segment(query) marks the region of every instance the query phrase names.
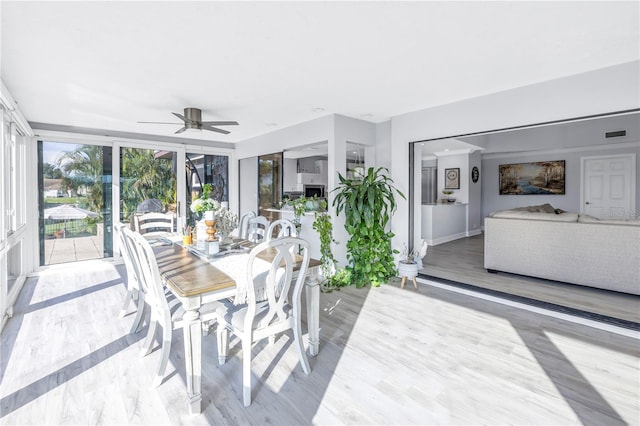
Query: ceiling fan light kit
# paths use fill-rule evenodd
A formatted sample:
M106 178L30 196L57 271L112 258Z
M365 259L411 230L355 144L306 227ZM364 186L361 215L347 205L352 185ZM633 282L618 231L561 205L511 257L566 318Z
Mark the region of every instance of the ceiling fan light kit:
M172 112L172 114L182 120L185 125L174 133L177 134L182 133L186 131L190 132L197 132L205 130L226 134L230 133L229 131L218 128L214 126L233 125L238 125L239 123L235 121L202 121L202 113L200 109L191 107L184 108L184 114ZM139 123L162 124L176 124L178 123L151 122L139 122Z

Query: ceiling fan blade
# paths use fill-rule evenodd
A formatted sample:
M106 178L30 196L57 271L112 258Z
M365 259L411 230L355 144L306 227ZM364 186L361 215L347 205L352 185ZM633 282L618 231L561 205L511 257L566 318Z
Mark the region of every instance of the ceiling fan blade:
M191 120L189 120L185 117L182 115L178 113L172 112L173 115L179 118L183 121L185 122L189 121Z
M178 123L160 122L153 122L143 121L139 121L136 123L147 124L164 124L179 125L183 123Z
M187 126L183 127L176 131L174 134L178 134L184 132L186 129L186 127Z
M213 127L204 127L203 125L202 129L205 130L216 132L224 134L228 134L231 132L221 129L220 129Z
M209 126L230 125L238 125L239 123L235 121L204 121L200 124L203 126Z

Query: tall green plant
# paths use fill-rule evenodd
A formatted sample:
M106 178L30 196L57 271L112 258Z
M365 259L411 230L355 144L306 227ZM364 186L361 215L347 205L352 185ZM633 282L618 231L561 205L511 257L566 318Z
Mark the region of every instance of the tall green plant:
M345 228L350 236L347 246L347 269L357 287L361 287L367 284L378 286L397 274L393 254L399 252L391 248L391 240L394 234L386 229L391 216L396 209L395 195L397 194L406 200L405 195L393 186L393 181L388 175L388 169L382 167L375 170L370 167L365 175L356 179L348 179L339 174L340 184L332 191L336 193L333 203L337 215L344 211L345 217Z
M313 225L313 229L317 231L320 239L321 267L322 272L325 279L329 279L336 265L336 260L332 252L331 245L333 243L337 244L332 235L333 226L330 215L326 211L327 202L322 199L320 206L323 211L316 211Z

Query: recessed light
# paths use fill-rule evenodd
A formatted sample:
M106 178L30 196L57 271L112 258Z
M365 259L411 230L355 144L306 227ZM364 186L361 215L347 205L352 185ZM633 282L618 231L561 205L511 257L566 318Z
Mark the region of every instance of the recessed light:
M269 127L276 127L278 124L274 122L269 122L271 123L266 123L266 126Z
M316 107L311 110L315 113L319 113L325 111L325 109L321 107Z
M362 114L361 117L367 119L371 118L374 116L371 114Z

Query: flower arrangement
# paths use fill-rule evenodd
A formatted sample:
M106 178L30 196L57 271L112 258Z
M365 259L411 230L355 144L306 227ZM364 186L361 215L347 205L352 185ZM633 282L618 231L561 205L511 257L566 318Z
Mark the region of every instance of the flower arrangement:
M216 222L216 233L222 241L226 240L230 234L238 225L238 216L220 203L221 202L209 197L213 186L210 184L204 184L201 197L192 202L190 208L192 212L201 214L208 211L212 211Z
M201 213L208 211L217 211L221 206L219 202L213 199L209 198L203 199L205 198L198 198L192 202L190 208L192 212Z
M221 205L217 200L210 198L210 194L212 190L212 184L204 184L202 189L202 193L201 197L197 199L192 202L190 208L192 212L198 213L202 213L206 211L216 211L220 209Z

